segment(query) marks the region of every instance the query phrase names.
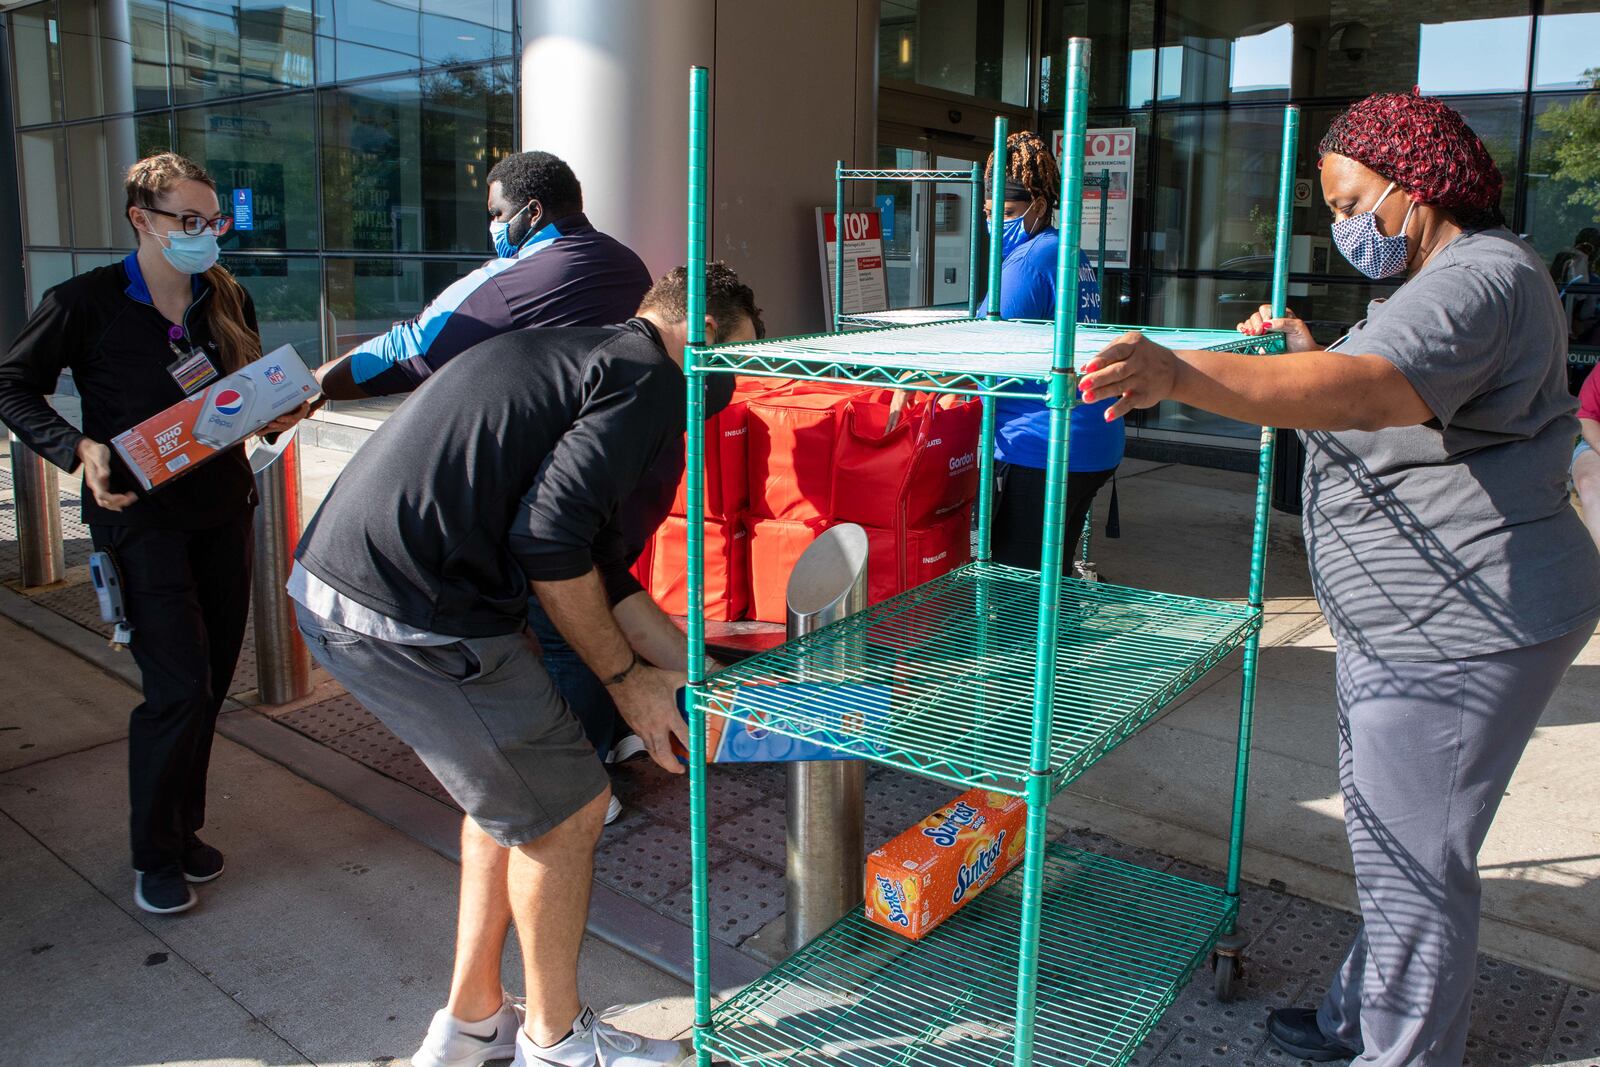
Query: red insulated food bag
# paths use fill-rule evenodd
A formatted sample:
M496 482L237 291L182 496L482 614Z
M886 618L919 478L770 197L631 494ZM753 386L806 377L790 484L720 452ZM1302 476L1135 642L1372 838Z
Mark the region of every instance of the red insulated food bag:
M749 535L743 516L728 520L707 520L704 524L705 593L705 616L708 620L728 621L746 618L749 602ZM641 580L657 604L667 613L680 616L687 614L687 521L679 516L669 516L657 531L646 554L649 564L649 578Z
M906 528L903 532L895 528L866 527L869 549L869 602L877 603L938 577L970 561L970 537L971 505L967 504L926 526Z
M751 516L746 519L749 532L749 566L751 578L751 617L761 622L786 623L786 592L789 575L800 556L832 523L824 519L797 521L762 518Z
M841 418L852 394L862 392L858 387L831 386L818 383L801 383L757 397L748 402L747 426L749 506L752 516L798 522L830 518L833 513L834 459Z
M977 452L982 416L981 401L947 397L948 405L934 398L908 403L895 427L886 430L889 409L886 397L874 395L851 399L842 413L839 436L835 451L832 496L833 514L837 519L885 529L923 527L974 499L977 489Z

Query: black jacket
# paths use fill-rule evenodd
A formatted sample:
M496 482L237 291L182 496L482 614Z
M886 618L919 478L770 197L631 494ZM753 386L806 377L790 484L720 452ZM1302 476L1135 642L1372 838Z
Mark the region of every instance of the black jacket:
M133 254L122 262L89 271L48 290L8 353L0 361L0 419L19 440L67 472L78 469L76 447L84 436L108 445L113 437L185 398L167 368L176 359L166 335L170 324L153 305ZM203 529L228 521L255 504L254 481L241 444L150 493L120 513L99 508L85 488L81 503L84 521L91 524ZM195 298L185 316L190 339L205 347L220 375L222 364L204 314L211 292L197 276ZM83 429L79 432L47 403L63 370L69 368L82 399ZM113 453L113 489L120 492L139 490ZM253 306L246 294L245 313L251 330L257 328Z
M299 564L346 597L409 626L453 637L479 637L518 632L525 624L530 580L563 580L599 570L614 604L641 588L626 570L636 554L623 507L665 452L682 440L686 392L684 376L649 323L635 318L617 327L519 330L480 343L437 369L352 457L299 542Z

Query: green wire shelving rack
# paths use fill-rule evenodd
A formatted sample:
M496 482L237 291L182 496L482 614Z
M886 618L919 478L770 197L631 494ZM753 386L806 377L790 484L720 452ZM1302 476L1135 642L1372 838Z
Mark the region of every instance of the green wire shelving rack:
M1219 997L1230 999L1243 941L1235 935L1266 546L1273 428L1262 428L1248 597L1242 604L1063 578L1061 565L1070 408L1076 399L1076 371L1121 331L1075 324L1076 301L1059 301L1055 322L977 319L711 346L704 338L708 71L694 68L690 90L687 502L691 847L696 1063L893 1065L1121 1067L1199 965L1213 958ZM992 453L994 400L1047 391L1050 431L1041 570L1036 572L990 562L991 509L980 495L976 562L710 677L704 670L704 391L706 375L728 373L849 382L979 396L986 406L980 457ZM912 942L871 924L857 908L778 967L713 1009L711 994L705 727L707 713L760 721L768 729L950 783L1026 797L1028 810L1025 862L921 941ZM1060 789L1128 737L1231 651L1244 648L1227 884L1218 888L1047 842L1047 804ZM1076 291L1089 41L1072 39L1069 50L1059 290ZM1298 110L1285 109L1273 293L1273 309L1284 310ZM1167 346L1268 354L1283 351L1283 335L1151 329L1144 332ZM756 713L734 703L738 686L805 684L767 691ZM999 295L997 263L991 265L990 293Z

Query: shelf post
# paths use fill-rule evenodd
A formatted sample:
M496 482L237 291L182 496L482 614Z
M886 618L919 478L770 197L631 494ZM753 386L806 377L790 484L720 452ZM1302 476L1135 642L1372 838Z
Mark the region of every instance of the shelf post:
M845 204L843 168L843 161L836 161L836 190L834 219L835 237L835 253L834 288L832 332L837 333L842 329L841 321L843 313L842 306L844 295L844 216Z
M981 165L975 162L971 166L969 224L969 254L968 273L969 285L968 318L976 318L979 303L978 286L980 235L982 231L982 212L983 190Z
M688 165L686 347L682 358L687 381L686 441L687 551L687 654L689 742L688 770L691 816L692 913L695 1015L694 1042L698 1067L710 1067L711 994L709 969L708 850L706 778L706 751L704 589L704 373L696 368L695 351L705 344L704 320L706 305L706 214L708 177L709 71L703 66L691 67Z
M988 280L988 319L997 320L1001 318L1000 296L1001 292L1004 185L1009 162L1008 145L1008 122L1004 116L997 116L994 121L995 145L993 152L994 166L990 182L989 249Z
M1259 630L1246 640L1243 655L1240 708L1226 890L1230 896L1238 896L1244 832L1244 822L1259 647ZM1274 320L1284 315L1286 307L1293 214L1293 189L1298 145L1299 109L1291 105L1284 110L1271 304ZM1261 428L1248 603L1259 614L1264 606L1264 566L1270 515L1269 498L1276 430L1268 425Z
M1013 1057L1014 1067L1029 1067L1033 1059L1047 818L1052 789L1050 765L1062 567L1064 513L1069 461L1069 412L1076 398L1075 335L1090 41L1072 37L1068 45L1061 202L1063 210L1057 268L1057 293L1052 352L1052 372L1048 388L1049 436L1037 632L1025 860L1021 913L1017 1008Z

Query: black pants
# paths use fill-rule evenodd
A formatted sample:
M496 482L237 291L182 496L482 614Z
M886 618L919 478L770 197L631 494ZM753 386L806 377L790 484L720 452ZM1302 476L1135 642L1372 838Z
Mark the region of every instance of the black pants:
M242 516L218 527L193 531L95 525L90 528L95 548L111 551L120 569L126 612L134 633L130 650L141 671L144 701L131 713L129 732L130 826L134 868L149 871L179 861L185 841L204 825L207 773L216 718L229 689L242 644L249 605L253 539L252 516L247 510Z
M993 558L997 563L1039 570L1041 557L1046 475L1045 470L1006 464L1000 471L1000 489L996 501L992 539ZM1064 536L1063 571L1070 574L1084 523L1095 496L1114 474L1115 468L1093 472L1071 472L1068 478Z

